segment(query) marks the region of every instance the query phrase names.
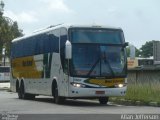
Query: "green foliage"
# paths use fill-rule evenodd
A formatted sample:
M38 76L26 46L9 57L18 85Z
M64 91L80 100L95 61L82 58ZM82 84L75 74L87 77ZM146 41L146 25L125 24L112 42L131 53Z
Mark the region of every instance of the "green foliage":
M139 57L140 56L146 58L153 56L153 42L155 41L148 41L150 42L146 42L143 46L142 44L142 47L139 49L136 48L136 54L135 52L136 55L134 56ZM128 58L130 55L130 48L128 47L126 48L127 56Z
M6 48L6 54L9 58L10 50L11 40L13 40L15 38L23 35L21 30L19 30L17 22L14 22L12 23L11 19L8 18L3 16L0 16L0 60L2 55L2 47L5 46Z
M139 57L140 55L140 50L136 48L136 57Z
M160 83L145 83L143 84L132 84L128 85L127 89L127 93L125 97L125 99L127 99L135 101L139 101L146 102L146 103L154 101L159 102L160 102L160 88L159 90L160 86Z
M140 47L141 53L140 54L142 55L140 56L145 58L153 56L153 42L155 41L150 41L148 42L147 42L143 45L142 45L141 49Z
M160 82L153 82L151 83L142 83L128 84L127 87L127 91L125 96L119 97L111 97L110 99L111 101L115 101L119 103L120 101L120 99L129 100L132 102L133 105L136 101L140 101L143 104L149 104L151 102L158 102L156 103L160 104L160 88L159 90L160 86Z

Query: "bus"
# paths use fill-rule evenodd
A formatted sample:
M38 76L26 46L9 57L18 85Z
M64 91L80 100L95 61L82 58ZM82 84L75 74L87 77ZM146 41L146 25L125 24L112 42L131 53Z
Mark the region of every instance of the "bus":
M0 82L9 82L10 80L10 66L0 66Z
M47 28L43 30L38 31L30 35L19 38L17 38L12 41L11 54L11 90L17 92L20 99L34 99L38 95L42 95L53 96L53 101L57 104L63 103L65 99L97 99L100 104L107 104L109 96L124 96L126 92L127 84L127 64L126 47L128 43L125 41L123 32L121 28L117 28L104 26L84 25L64 25L52 26Z

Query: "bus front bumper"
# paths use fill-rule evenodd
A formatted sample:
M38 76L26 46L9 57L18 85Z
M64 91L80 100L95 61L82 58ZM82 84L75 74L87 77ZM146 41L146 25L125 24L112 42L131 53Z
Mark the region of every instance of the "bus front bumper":
M116 88L80 88L72 87L69 92L69 97L78 98L84 97L88 98L86 97L91 97L95 98L102 97L117 96L123 96L127 93L126 92L127 87L125 86L126 87Z

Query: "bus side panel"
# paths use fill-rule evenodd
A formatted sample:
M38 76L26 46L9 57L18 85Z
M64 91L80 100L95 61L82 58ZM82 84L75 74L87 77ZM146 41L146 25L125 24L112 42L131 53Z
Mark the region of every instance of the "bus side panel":
M60 58L60 54L58 53L49 53L44 55L47 57L44 57L43 55L43 60L37 60L38 56L35 56L34 58L36 66L39 70L43 68L43 78L31 80L31 79L28 80L29 82L26 81L27 88L26 88L28 93L30 93L46 95L52 96L52 84L53 80L57 80L56 81L58 85L59 95L61 96L65 96L66 91L67 92L65 88L66 88L64 80L64 75L61 64ZM42 62L40 64L40 61L44 61ZM30 83L32 84L29 84Z
M20 80L24 80L25 90L26 93L39 94L48 95L52 95L52 82L54 79L56 80L58 85L59 93L62 96L64 96L66 89L64 91L64 76L63 71L61 66L60 55L59 53L46 53L48 54L44 54L27 57L20 58L13 60L12 64L14 64L12 72L13 74L13 78L11 78L11 86L13 91L17 90L16 89L16 79L13 79L14 78L19 78Z
M37 86L37 81L39 82L40 79L43 78L43 64L40 66L39 64L37 67L37 62L41 62L41 61L43 62L43 55L38 55L38 58L42 58L40 59L34 59L34 57L33 56L25 57L18 58L12 59L11 66L12 64L11 75L11 89L12 91L16 91L16 81L19 80L19 86L20 84L20 80L24 80L25 90L25 92L29 93L31 92L35 93L35 89L36 90L34 86Z
M4 73L4 81L10 81L10 72L6 73Z
M0 73L0 82L4 80L4 73Z

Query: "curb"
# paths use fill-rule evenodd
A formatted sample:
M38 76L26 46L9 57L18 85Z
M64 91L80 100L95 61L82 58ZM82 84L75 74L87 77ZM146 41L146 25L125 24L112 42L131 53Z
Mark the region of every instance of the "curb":
M147 106L160 107L160 103L156 102L150 102L146 103L142 101L126 100L124 99L118 99L114 98L113 100L111 97L110 101L116 103L129 106L131 105L138 106Z
M156 102L150 102L149 105L151 106L158 107L158 103Z

